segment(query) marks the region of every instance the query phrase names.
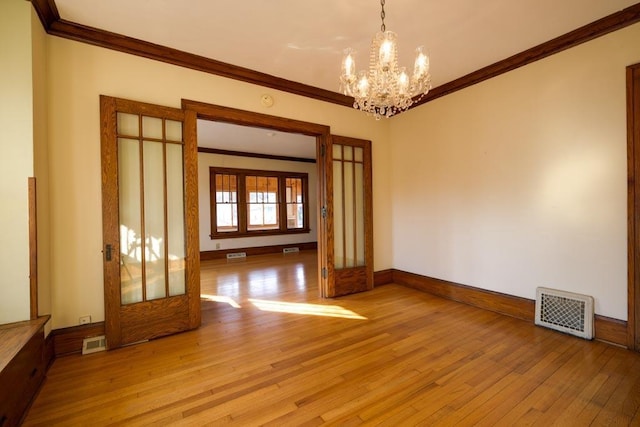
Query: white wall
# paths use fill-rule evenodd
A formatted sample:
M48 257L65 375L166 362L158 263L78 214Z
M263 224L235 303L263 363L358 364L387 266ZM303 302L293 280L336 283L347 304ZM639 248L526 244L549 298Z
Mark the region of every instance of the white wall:
M200 240L200 251L206 251L289 244L312 242L317 242L317 165L313 163L308 163L223 155L208 153L198 153L198 175ZM216 167L308 173L309 199L310 233L227 239L211 239L210 194L210 182L209 167ZM315 138L310 138L310 143L315 144Z
M332 133L373 140L374 196L375 270L391 268L390 212L388 123L375 121L355 110L179 67L47 35L48 45L48 110L49 174L52 312L54 329L76 325L80 316L91 315L94 322L104 320L102 260L99 95L103 94L178 108L184 98L321 124L330 125ZM260 102L261 94L270 93L276 101L272 108L264 108Z
M394 118L391 123L392 163L393 266L397 269L527 298L534 299L537 285L593 295L596 301L596 313L619 319L627 319L627 220L625 67L640 61L640 23L437 100Z
M31 7L29 2L12 0L0 2L0 76L0 141L2 152L0 159L0 199L2 203L0 210L0 270L2 274L0 281L0 324L26 320L30 317L28 198L28 177L33 176L33 109Z

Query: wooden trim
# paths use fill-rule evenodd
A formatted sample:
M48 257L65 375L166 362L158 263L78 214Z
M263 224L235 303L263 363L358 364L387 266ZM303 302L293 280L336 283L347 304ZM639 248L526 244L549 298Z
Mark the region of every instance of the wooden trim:
M378 271L374 272L374 287L383 286L381 285L389 284L393 283L393 269L388 269L386 270Z
M627 188L628 212L627 228L628 238L628 312L627 347L640 352L640 195L636 181L640 174L640 63L627 67L626 71L627 117L627 164L628 184Z
M58 329L52 331L50 335L53 337L53 349L55 357L65 356L71 354L81 353L84 338L105 335L105 322L96 322L90 324Z
M247 256L263 255L277 253L282 253L284 248L297 247L302 251L307 250L317 250L317 242L306 242L304 243L295 243L280 245L276 245L256 247L241 248L221 250L204 251L200 253L200 259L204 261L205 260L224 259L228 253L245 252Z
M397 270L393 270L393 282L399 284L423 291L448 299L464 303L491 311L530 321L534 320L535 306L535 301L508 295L442 280Z
M295 157L274 155L258 153L254 153L220 149L204 147L198 147L198 152L203 153L223 155L243 157L256 158L274 160L291 161L295 162L312 163L316 163L316 159Z
M438 98L455 92L537 61L602 36L636 23L640 21L640 2L629 7L581 27L575 30L502 60L433 89L425 96L409 108L413 108Z
M187 250L186 255L186 267L189 314L189 330L199 327L201 323L200 274L199 239L199 213L198 190L198 165L197 142L197 112L191 111L183 111L184 115L183 133L185 142L184 153L185 192L184 196L185 210L185 233Z
M171 64L262 86L319 100L349 107L353 106L353 98L339 93L295 82L245 68L133 38L67 21L61 20L53 0L31 0L44 28L49 34ZM425 103L505 73L633 24L640 22L640 2L629 7L600 19L563 35L435 88L409 108L414 108Z
M353 106L353 99L342 94L285 79L190 53L111 32L71 22L58 18L47 25L43 22L45 29L49 34L150 59L253 84L340 105ZM39 1L33 4L38 8L43 1Z
M36 177L28 177L28 184L29 216L29 268L30 290L30 320L37 319L38 315L38 253L37 240L37 204L36 181Z
M514 317L530 322L535 322L535 301L533 300L446 281L397 270L393 270L393 283L409 287L447 299L463 303L487 310ZM627 347L627 322L602 316L595 315L595 338L600 340Z
M182 99L181 105L184 110L196 110L198 118L220 122L270 129L286 132L293 132L316 137L329 135L330 130L329 126L308 122L244 110L192 100Z
M599 315L596 314L594 326L595 328L595 338L599 340L605 341L622 346L627 347L627 334L628 322Z
M48 32L54 22L60 20L60 16L58 11L54 0L30 0L45 30Z

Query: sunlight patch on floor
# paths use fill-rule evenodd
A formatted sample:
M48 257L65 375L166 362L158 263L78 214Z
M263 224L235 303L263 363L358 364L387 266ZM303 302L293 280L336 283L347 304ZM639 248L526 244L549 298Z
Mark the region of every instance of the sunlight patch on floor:
M249 301L262 311L266 311L286 313L308 315L332 317L337 317L349 319L361 319L366 320L367 318L352 311L336 305L324 305L316 304L296 303L277 301L253 299L249 299Z
M241 307L236 301L231 298L227 296L213 295L201 294L201 299L205 300L210 301L225 303L226 303L235 308L241 308Z

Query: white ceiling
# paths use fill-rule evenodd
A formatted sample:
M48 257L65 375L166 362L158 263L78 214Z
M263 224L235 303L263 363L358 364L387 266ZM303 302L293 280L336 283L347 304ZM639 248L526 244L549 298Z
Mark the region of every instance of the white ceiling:
M203 0L54 0L61 19L166 46L330 91L339 92L338 74L344 49L351 47L357 50L356 65L358 70L365 68L372 36L380 29L380 3L376 0L247 0L241 1ZM414 49L422 45L430 55L432 80L435 87L448 82L576 29L634 4L639 0L388 0L385 5L387 30L398 32L400 62L411 70ZM302 157L315 157L314 138L305 137L298 142L295 136L264 130L250 129L243 133L237 126L202 121L199 125L199 145L238 151L248 151Z
M241 126L233 124L203 120L197 120L198 147L202 147L244 152L312 159L316 159L316 141L314 137L298 134L281 132L269 129Z

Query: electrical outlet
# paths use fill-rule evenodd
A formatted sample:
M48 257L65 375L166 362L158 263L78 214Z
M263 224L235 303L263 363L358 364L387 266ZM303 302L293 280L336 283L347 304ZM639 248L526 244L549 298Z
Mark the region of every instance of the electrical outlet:
M220 243L216 243L216 250L219 250L221 248L221 244Z
M88 324L91 323L91 316L89 315L85 316L83 316L79 318L79 324L82 325Z

